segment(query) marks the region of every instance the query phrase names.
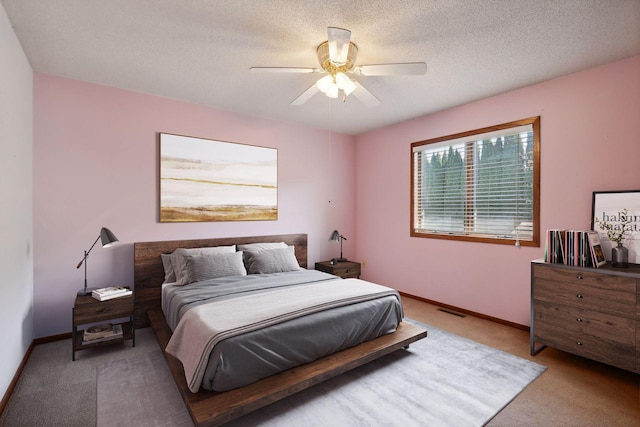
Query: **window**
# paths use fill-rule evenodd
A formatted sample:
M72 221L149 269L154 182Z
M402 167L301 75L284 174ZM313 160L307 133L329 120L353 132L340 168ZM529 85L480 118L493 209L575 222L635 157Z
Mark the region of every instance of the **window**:
M411 236L450 239L533 246L539 247L540 117L527 119L411 144Z

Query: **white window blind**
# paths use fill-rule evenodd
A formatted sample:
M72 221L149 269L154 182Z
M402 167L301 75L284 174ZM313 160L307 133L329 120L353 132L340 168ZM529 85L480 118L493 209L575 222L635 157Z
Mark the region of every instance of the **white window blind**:
M532 123L456 137L436 142L413 143L412 148L413 173L412 182L412 219L413 235L436 236L470 236L479 238L529 242L537 240L535 235L534 164L534 127Z

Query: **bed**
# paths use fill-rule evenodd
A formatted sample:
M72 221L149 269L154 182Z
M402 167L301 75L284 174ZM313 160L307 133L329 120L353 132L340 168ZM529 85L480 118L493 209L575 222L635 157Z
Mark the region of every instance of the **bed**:
M134 277L135 319L137 327L152 326L183 399L196 425L219 425L403 347L426 336L425 330L401 321L401 306L394 305L393 300L399 298L395 292L359 279L341 279L313 270L307 270L307 234L153 242L134 243ZM261 253L292 257L303 270L283 273L270 271L265 274L251 275L249 282L260 282L258 288L246 287L246 278L213 277L197 276L189 286L163 285L166 273L161 259L179 248L244 248L243 264L252 269L247 262L262 259L258 257L247 260L248 246L275 242L283 244L288 248ZM239 333L217 330L217 322L213 332L202 333L202 323L214 315L235 326L234 311L257 317L251 325L259 324L266 327L230 328ZM288 315L275 322L272 306L286 305L293 317ZM330 325L331 333L311 334L321 324ZM328 335L344 335L340 343L323 342ZM199 342L205 353L191 353L185 349ZM216 260L237 260L237 255L216 255ZM242 310L250 301L258 303L255 310ZM265 354L276 353L275 359L269 359L260 367ZM191 255L192 267L202 260ZM326 296L333 292L340 295L335 300ZM255 359L237 356L244 351ZM214 297L203 293L215 288ZM338 325L349 325L341 332L337 330ZM178 300L178 305L171 307L168 301ZM310 301L298 303L298 297ZM288 298L291 291L297 298ZM233 367L231 360L240 361ZM234 355L220 358L220 354Z

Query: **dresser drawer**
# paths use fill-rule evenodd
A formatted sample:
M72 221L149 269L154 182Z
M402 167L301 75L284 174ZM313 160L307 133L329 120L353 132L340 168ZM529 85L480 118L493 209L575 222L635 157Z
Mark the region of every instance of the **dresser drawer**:
M634 346L636 337L636 323L635 319L608 314L590 310L544 302L536 302L534 312L534 327L537 335L538 329L542 329L541 333L553 331L558 334L564 334L568 331L575 333L601 337L608 342Z
M638 367L636 361L636 352L635 345L625 344L610 341L603 337L599 337L566 330L560 331L556 326L543 323L536 323L535 330L535 336L539 343L553 347L557 349L631 371L638 372Z
M627 277L601 273L596 271L583 270L576 270L565 268L556 268L545 265L534 265L533 272L533 278L538 286L538 278L551 283L561 282L570 283L610 290L636 294L636 279Z
M99 322L105 320L128 317L133 313L133 296L128 296L105 301L99 301L87 296L93 301L87 300L87 302L76 304L73 309L73 320L74 326L90 323Z
M554 282L547 279L536 279L533 289L533 300L547 302L558 305L564 305L607 313L613 314L617 316L634 319L636 315L636 294L617 290L600 288L591 286L586 286L581 283L571 283L559 281Z

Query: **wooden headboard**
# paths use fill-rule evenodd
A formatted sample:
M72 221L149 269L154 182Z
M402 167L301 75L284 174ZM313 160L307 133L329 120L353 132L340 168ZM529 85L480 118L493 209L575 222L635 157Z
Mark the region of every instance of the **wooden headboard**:
M134 242L134 288L135 322L136 328L149 326L149 321L147 315L148 310L161 307L161 286L164 280L164 270L160 254L168 254L179 248L192 248L272 242L284 242L288 245L294 245L296 258L301 267L307 268L307 234L287 234L283 235L258 236L186 240L165 241L149 242Z

